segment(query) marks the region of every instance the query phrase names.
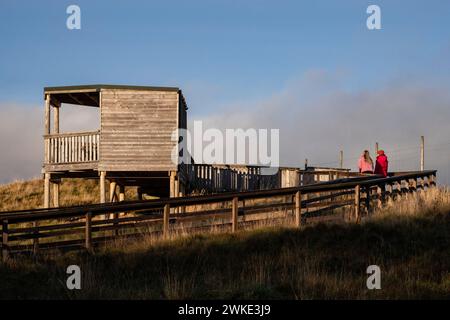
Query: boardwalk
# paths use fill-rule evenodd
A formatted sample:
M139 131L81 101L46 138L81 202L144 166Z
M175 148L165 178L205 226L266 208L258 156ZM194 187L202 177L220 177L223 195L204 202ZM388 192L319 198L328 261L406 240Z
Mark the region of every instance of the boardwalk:
M293 227L298 227L317 217L336 214L335 208L349 208L343 217L348 221L359 222L363 216L371 214L373 205L381 207L384 203L414 192L425 192L436 185L436 171L420 171L394 174L390 177L366 176L348 178L302 186L255 191L222 193L213 195L195 196L143 201L133 201L60 208L39 209L0 213L0 220L2 227L2 256L4 261L12 254L19 251L31 251L35 253L48 248L72 248L92 250L94 246L116 239L142 236L153 234L167 238L181 230L194 230L218 225L225 231L235 232L247 224L270 219L282 219L289 222Z

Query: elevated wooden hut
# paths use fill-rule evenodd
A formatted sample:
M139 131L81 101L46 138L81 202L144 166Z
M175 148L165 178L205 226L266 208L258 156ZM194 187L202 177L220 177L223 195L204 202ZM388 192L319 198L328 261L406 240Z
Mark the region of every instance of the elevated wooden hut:
M97 178L100 182L100 202L107 202L105 182L110 182L110 201L115 195L118 186L120 198L124 197L125 186L129 185L146 188L158 196L173 196L183 193L184 183L178 176L178 163L174 162L171 155L178 142L172 135L177 135L177 129L186 128L186 114L187 106L180 88L164 87L105 85L93 85L69 86L44 88L45 110L45 152L43 168L44 180L44 207L50 207L50 187L53 186L53 206L59 206L59 185L62 178ZM88 106L97 108L100 115L98 130L90 132L60 132L60 111L64 104Z
M180 89L173 87L106 85L90 85L54 87L44 87L45 110L44 159L42 172L44 176L44 207L59 206L59 190L62 179L75 178L99 179L100 203L125 200L125 187L130 186L136 187L141 198L143 193L159 197L178 197L186 194L213 193L228 191L245 191L295 186L322 181L313 170L301 170L297 168L281 168L276 174L269 176L261 175L261 167L242 165L183 164L178 156L172 157L178 152L179 130L187 128L187 104ZM60 132L60 110L65 104L87 106L97 108L100 115L97 130L89 132ZM340 168L333 171L320 173L330 180L339 176L334 171L345 171ZM109 195L105 193L109 182Z

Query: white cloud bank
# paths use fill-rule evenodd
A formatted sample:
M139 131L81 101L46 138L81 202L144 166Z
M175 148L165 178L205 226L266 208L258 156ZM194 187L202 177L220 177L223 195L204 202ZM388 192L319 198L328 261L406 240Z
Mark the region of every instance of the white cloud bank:
M43 158L44 108L40 106L23 105L11 103L0 103L0 183L6 183L14 180L34 178L40 175ZM98 108L79 107L64 105L61 111L60 118L60 128L62 132L95 130L99 128L98 112Z
M344 166L355 169L357 158L364 149L374 150L375 141L380 142L380 147L387 151L393 170L416 170L419 166L419 146L420 136L424 134L426 141L426 168L437 168L439 181L449 185L450 151L450 91L447 85L408 83L402 81L369 91L350 91L343 88L343 79L323 72L310 72L297 81L289 83L283 90L258 101L237 102L220 109L227 111L210 117L194 119L188 115L189 120L204 120L205 127L228 128L280 128L280 165L303 166L305 157L309 159L309 163L334 166L338 164L339 150L344 150ZM0 107L0 183L39 176L42 162L43 148L43 106L27 106L3 103ZM61 128L65 131L78 131L98 129L98 109L63 106L61 114Z
M352 91L344 89L344 81L338 76L316 71L307 74L298 80L290 83L281 91L261 100L236 103L225 108L226 113L194 120L204 120L205 127L228 128L280 128L280 165L303 166L306 157L311 165L337 166L339 161L339 151L344 150L344 165L355 170L357 159L364 149L374 150L376 141L388 153L392 171L419 170L420 135L424 135L426 142L426 168L439 170L440 181L449 184L450 150L450 93L449 86L413 83L403 81L393 82L386 86L369 91Z

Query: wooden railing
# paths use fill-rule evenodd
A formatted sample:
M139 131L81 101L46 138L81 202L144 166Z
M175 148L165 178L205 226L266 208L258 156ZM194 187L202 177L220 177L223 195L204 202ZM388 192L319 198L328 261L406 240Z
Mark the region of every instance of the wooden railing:
M288 187L307 185L320 182L352 177L357 176L368 176L355 172L351 172L344 170L333 169L317 171L292 168L278 168L274 174L267 175L261 174L265 167L258 166L230 165L191 164L180 165L179 176L181 181L187 186L186 194L212 194L222 192L266 190Z
M378 176L356 177L298 187L242 192L232 192L213 195L174 198L143 201L134 201L59 208L26 210L0 213L0 223L2 227L1 239L3 260L7 259L12 252L33 250L36 254L40 249L51 248L77 248L84 247L90 251L95 244L120 238L135 237L151 234L160 235L167 238L170 234L190 230L201 230L212 227L235 231L249 224L269 219L283 219L298 227L308 220L329 215L336 215L335 209L350 207L354 210L347 210L347 220L359 222L364 215L370 215L374 206L382 206L385 202L395 200L414 192L435 186L436 171L422 171L382 178Z
M280 186L278 174L270 175L261 175L261 167L253 166L214 165L206 164L193 164L191 165L184 165L180 171L180 174L187 183L187 193L213 193L239 191L238 192L270 189L279 188Z
M99 144L100 134L99 130L94 132L72 133L54 134L46 135L44 136L45 146L45 164L61 164L74 163L95 162L99 160Z

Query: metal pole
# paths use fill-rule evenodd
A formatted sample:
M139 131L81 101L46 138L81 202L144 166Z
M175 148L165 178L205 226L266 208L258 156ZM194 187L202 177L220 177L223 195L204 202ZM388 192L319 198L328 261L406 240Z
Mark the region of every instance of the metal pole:
M379 149L379 145L377 141L375 144L375 154L377 154Z
M343 150L341 150L340 153L340 168L343 169Z
M423 171L424 171L424 145L425 141L424 140L424 136L421 136L421 140L420 157L420 170Z

